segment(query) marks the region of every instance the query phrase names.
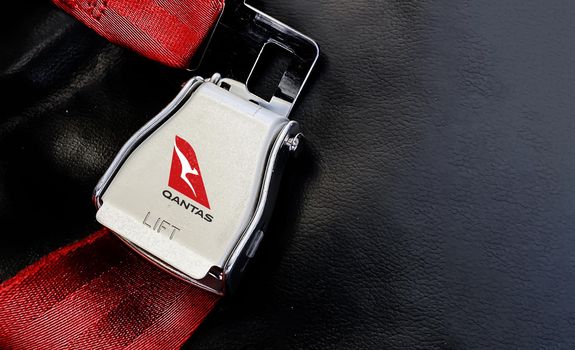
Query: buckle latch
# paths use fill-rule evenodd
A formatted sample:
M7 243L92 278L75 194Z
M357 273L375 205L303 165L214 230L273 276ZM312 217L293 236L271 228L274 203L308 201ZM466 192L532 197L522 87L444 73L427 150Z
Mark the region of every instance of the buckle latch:
M220 295L234 288L265 234L282 173L289 154L297 148L301 136L297 122L287 119L318 57L318 47L312 40L289 27L245 4L225 10L211 45L221 45L218 35L228 33L233 44L234 58L241 53L242 61L223 57L219 62L207 53L201 71L209 70L212 65L226 68L226 79L215 73L209 80L197 77L190 80L170 105L138 131L124 146L98 184L94 193L94 200L98 208L97 219L142 255L164 269L189 282ZM270 100L254 95L248 88L250 80L266 45L279 45L292 54L293 58Z

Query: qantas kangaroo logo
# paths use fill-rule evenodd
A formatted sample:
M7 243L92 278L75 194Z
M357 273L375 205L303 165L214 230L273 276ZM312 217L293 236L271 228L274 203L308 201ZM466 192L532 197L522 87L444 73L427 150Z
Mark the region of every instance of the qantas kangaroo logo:
M187 141L176 135L175 141L170 174L168 185L179 192L207 208L210 209L210 207L200 169L194 149Z

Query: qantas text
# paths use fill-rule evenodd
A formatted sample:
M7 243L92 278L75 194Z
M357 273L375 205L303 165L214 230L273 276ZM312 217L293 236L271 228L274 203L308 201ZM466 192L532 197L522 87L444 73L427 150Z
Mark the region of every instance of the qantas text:
M168 190L163 190L162 194L165 198L177 204L181 207L189 211L195 215L197 215L209 223L213 222L214 218L211 214L204 213L203 210L195 206L189 202L179 197Z

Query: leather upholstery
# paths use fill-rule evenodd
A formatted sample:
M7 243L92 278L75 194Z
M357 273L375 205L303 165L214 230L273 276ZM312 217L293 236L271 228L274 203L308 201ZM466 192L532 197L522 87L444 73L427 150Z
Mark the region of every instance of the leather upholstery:
M254 1L254 5L317 39L322 49L321 63L293 117L300 121L308 140L302 156L290 163L273 222L250 274L237 294L223 302L187 344L190 349L234 348L497 349L571 349L575 347L575 166L575 65L574 2L517 0L500 2L458 1L275 1ZM2 106L0 113L0 277L4 280L48 252L97 229L90 197L92 188L125 140L169 101L189 73L163 67L107 42L47 2L8 3L0 15L0 87Z

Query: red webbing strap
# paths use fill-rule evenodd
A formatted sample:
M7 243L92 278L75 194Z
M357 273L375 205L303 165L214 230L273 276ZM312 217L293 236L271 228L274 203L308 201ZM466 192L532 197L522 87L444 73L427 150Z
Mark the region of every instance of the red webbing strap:
M179 349L217 303L218 296L190 285L164 272L130 251L107 230L102 230L85 239L56 251L43 258L0 286L0 349Z
M149 58L170 66L180 68L186 68L195 52L214 27L224 7L224 0L65 0L51 0L58 6L110 41L135 51Z

